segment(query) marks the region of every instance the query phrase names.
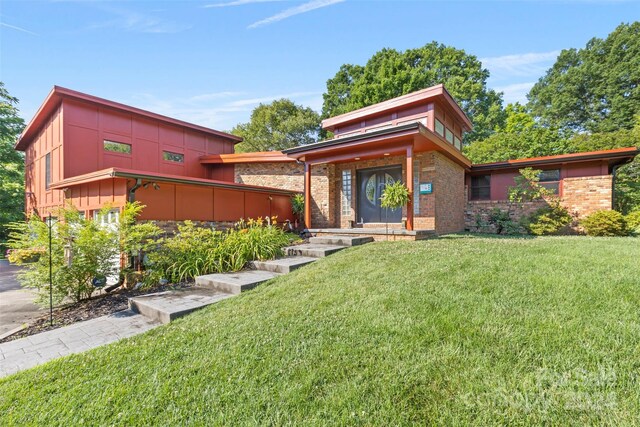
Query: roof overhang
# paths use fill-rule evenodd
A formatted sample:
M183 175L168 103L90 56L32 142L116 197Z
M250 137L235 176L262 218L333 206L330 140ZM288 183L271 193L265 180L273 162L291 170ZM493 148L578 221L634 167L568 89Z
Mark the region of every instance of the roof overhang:
M54 86L34 116L26 127L15 145L15 150L24 151L29 142L34 138L42 127L59 106L63 99L71 99L110 109L135 115L208 134L238 143L242 141L240 137L230 134L187 122L126 105L87 94L58 86Z
M485 172L497 170L513 170L531 167L533 168L593 161L607 161L609 168L632 161L636 155L640 154L640 150L636 147L628 147L616 149L577 153L531 158L519 159L500 162L480 164L475 164L471 166L471 173L480 172Z
M286 155L280 151L270 151L266 152L241 153L225 154L213 154L200 157L200 164L231 164L254 163L270 163L291 162L295 162L295 159Z
M224 181L213 180L197 178L189 178L180 176L146 172L141 172L133 170L117 168L110 168L82 175L75 176L52 184L49 188L61 190L84 184L92 183L115 178L125 179L144 180L151 182L164 182L176 184L205 186L228 189L232 189L248 191L257 191L291 195L299 192L268 187L232 183Z
M378 157L385 155L398 155L406 153L406 149L410 146L417 152L432 151L439 151L455 162L468 169L472 163L465 156L448 142L419 123L407 124L341 138L336 138L285 150L283 153L297 160L313 164L333 162L343 162Z
M433 99L437 99L443 102L451 108L456 114L467 131L472 130L473 126L470 120L446 89L442 83L441 84L414 92L340 115L329 118L322 121L322 128L327 130L332 131L339 125L341 126L395 110L409 107L426 102Z

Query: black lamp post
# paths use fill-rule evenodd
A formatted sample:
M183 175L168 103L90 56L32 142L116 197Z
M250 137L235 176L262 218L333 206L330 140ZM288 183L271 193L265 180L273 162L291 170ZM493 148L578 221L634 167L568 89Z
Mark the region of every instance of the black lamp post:
M48 220L48 224L49 250L49 276L50 310L50 326L53 326L53 310L52 287L52 230L53 222L52 218L51 213L49 213Z

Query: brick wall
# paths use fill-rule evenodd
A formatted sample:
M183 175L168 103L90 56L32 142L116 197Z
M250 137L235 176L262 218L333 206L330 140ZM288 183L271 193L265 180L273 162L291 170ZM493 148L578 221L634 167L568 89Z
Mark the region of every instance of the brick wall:
M293 162L289 163L265 163L239 164L235 166L235 182L253 185L257 185L303 192L304 188L304 165ZM331 184L335 181L335 165L323 164L311 166L312 177L311 181L312 201L312 227L319 228L335 227L335 211L329 202L335 198L335 185Z
M612 209L612 175L586 177L566 178L562 179L562 190L561 205L565 207L571 215L580 218L599 210ZM465 228L471 231L479 231L494 232L494 228L486 226L490 213L495 207L505 211L510 211L510 216L514 221L518 221L524 216L530 215L536 210L546 205L544 201L531 202L525 203L521 206L511 205L506 201L467 201L464 212ZM467 188L464 195L468 195ZM484 223L485 227L478 227Z
M433 191L435 195L435 229L437 234L444 234L463 231L465 227L465 218L464 214L465 204L465 187L464 180L465 172L462 166L455 163L440 153L433 153L435 164L435 181L433 187Z
M562 193L563 205L571 212L575 212L580 218L598 210L606 210L612 208L612 196L613 184L611 175L604 175L602 176L597 176L570 178L564 178L562 184L563 191Z

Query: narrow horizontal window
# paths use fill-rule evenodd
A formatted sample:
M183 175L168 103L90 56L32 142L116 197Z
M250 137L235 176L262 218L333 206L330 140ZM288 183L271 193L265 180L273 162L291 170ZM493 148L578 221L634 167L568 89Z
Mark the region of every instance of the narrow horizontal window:
M184 163L184 154L166 151L163 151L163 160L168 161L180 163Z
M471 179L470 200L486 200L490 199L490 183L491 179L490 175L483 175L479 176L472 176Z
M115 141L107 140L103 141L104 150L106 151L127 154L131 154L132 148L130 144Z
M435 119L435 132L440 135L443 136L444 136L444 126L442 122L437 119Z

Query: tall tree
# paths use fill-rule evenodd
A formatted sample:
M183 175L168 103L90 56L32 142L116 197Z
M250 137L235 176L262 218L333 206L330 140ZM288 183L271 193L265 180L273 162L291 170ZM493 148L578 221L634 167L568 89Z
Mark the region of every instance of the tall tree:
M502 105L502 94L487 88L486 82L490 74L475 56L467 54L464 50L457 49L434 41L422 47L401 52L393 49L383 49L372 56L364 66L344 64L333 78L327 81L327 91L323 96L324 100L322 116L329 117L351 111L431 86L443 83L474 124L474 131L465 136L465 143L487 137L492 133L493 129L503 124L504 112Z
M0 250L4 250L3 243L8 237L7 223L23 219L24 199L24 162L22 153L14 150L16 139L24 128L24 120L18 115L19 111L17 107L18 99L11 96L5 87L3 82L0 82Z
M530 108L533 114L545 124L578 131L603 132L615 131L619 129L631 129L634 125L634 116L640 112L640 21L629 24L620 24L606 39L592 38L583 49L571 49L563 50L552 67L533 87L528 95Z
M268 104L261 104L253 110L249 123L239 124L230 132L243 138L243 142L237 144L235 148L236 152L248 152L281 150L317 141L320 124L320 116L310 108L301 106L287 99L280 99Z

